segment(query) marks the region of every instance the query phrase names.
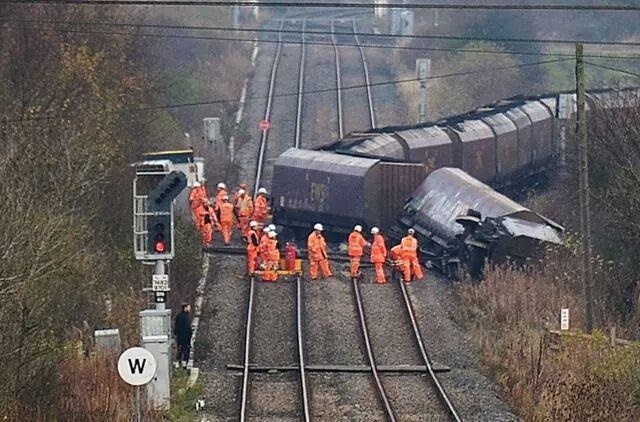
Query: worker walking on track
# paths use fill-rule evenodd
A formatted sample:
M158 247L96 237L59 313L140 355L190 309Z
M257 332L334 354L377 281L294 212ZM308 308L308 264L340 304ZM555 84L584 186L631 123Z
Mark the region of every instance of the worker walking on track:
M418 259L418 242L414 235L416 230L409 228L407 232L407 236L403 237L400 244L402 249L403 254L405 273L404 278L403 276L405 282L410 282L412 279L412 272L415 279L418 280L422 279L424 275Z
M215 215L213 208L207 205L201 208L205 211L202 217L202 224L201 228L202 238L202 243L204 247L209 246L213 244L213 238L214 224L216 224Z
M228 194L226 184L222 182L220 182L217 186L217 190L214 202L214 209L217 215L219 220L220 220L220 208L224 201L224 197L229 195Z
M252 220L249 224L249 229L246 236L247 246L247 266L249 274L253 274L257 266L258 249L260 242L256 230L258 223Z
M317 280L318 276L318 267L320 267L323 277L331 277L332 275L329 264L328 258L326 241L322 235L323 228L322 224L318 223L314 225L314 231L309 235L307 243L308 252L308 256L310 263L310 275L312 280Z
M371 256L370 260L374 265L376 277L376 283L381 284L386 283L386 278L384 272L384 264L386 260L387 252L384 239L376 226L371 229L371 234L373 235L373 239L371 247Z
M257 221L259 223L264 223L267 218L269 213L269 209L267 196L267 192L265 188L261 187L258 191L258 194L255 199L254 204L253 220Z
M222 199L222 203L220 207L220 223L223 239L225 245L229 245L231 241L234 219L234 209L233 205L229 201L229 197L225 195Z
M357 278L360 274L359 270L361 258L363 256L365 247L370 245L365 239L361 233L362 231L362 226L356 225L348 238L348 253L350 260L350 274L352 278Z
M197 221L197 210L203 205L207 205L207 197L206 188L199 182L195 182L194 185L189 194L189 204L192 211L192 215L195 223Z
M245 189L240 189L237 193L237 197L234 205L236 213L238 220L238 227L241 231L245 237L249 229L249 222L253 213L254 209L253 201L249 195L247 195Z
M266 246L266 256L267 258L264 266L263 281L273 282L277 281L278 276L277 272L279 264L280 258L280 254L278 246L277 235L276 231L269 231L268 238Z

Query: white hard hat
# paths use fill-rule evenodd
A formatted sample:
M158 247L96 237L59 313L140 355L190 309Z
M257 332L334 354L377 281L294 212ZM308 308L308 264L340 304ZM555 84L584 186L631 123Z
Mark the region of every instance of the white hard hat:
M196 187L200 187L201 185L201 183L197 181L196 181L193 186Z
M229 199L229 197L225 195L222 199L225 201L228 201Z
M249 224L250 227L257 227L258 225L259 224L255 221L251 221Z
M416 231L412 228L409 228L407 232L408 234L413 235L415 232Z
M362 227L361 225L357 225L354 227L354 231L358 232L362 232Z
M274 238L278 235L277 234L275 231L270 231L268 234L268 237L270 238Z
M217 188L222 189L226 189L226 184L222 182L220 182L219 184L218 182Z
M323 225L319 223L316 223L313 228L315 230L322 231L323 229Z
M264 233L268 233L272 230L268 227L265 227L263 230Z
M243 189L239 189L237 193L239 194L237 195L243 195L245 194L245 190Z
M379 232L379 228L375 227L374 226L371 230L371 234L378 234Z
M269 224L268 226L270 230L274 231L276 230L276 226L273 224Z
M258 189L258 193L261 194L266 194L267 192L266 188L261 187L261 188Z

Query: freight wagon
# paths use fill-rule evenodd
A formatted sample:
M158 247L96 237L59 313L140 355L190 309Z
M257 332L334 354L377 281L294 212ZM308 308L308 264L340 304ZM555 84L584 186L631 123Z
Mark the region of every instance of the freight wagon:
M272 203L274 214L274 223L308 233L314 222L322 222L327 232L347 234L354 225L360 224L366 227L377 226L386 227L390 226L414 190L424 179L427 170L420 164L386 162L376 159L335 154L327 152L291 148L276 159L273 176Z

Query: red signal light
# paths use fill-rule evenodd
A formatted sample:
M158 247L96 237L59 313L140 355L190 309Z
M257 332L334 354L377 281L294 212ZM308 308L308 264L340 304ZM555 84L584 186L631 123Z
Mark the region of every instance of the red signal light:
M156 253L161 253L165 251L166 247L165 242L163 241L156 241L154 248Z

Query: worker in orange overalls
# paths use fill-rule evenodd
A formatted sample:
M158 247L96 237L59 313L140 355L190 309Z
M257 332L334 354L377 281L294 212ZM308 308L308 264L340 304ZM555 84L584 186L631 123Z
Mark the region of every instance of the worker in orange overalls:
M207 205L202 208L206 211L203 216L201 231L202 235L202 243L204 247L209 246L213 244L213 232L214 224L216 224L215 218L215 214L212 207Z
M268 234L268 239L266 245L266 260L264 266L263 281L273 282L277 281L278 276L277 272L279 264L280 258L280 253L278 248L277 233L274 231L270 231Z
M234 206L230 203L228 195L222 198L222 203L220 206L220 218L219 220L221 228L223 239L225 245L229 245L231 241L234 219Z
M405 270L405 261L402 249L402 246L399 244L390 249L390 252L392 260L392 275L394 271L399 271L402 275L404 280Z
M376 283L381 284L386 283L386 278L384 272L384 265L387 255L387 251L384 239L376 226L371 229L371 234L373 235L373 239L371 249L371 255L370 260L374 265L376 277Z
M413 276L418 280L422 279L424 275L418 259L418 240L414 237L415 231L413 228L409 228L407 232L407 236L403 237L400 244L403 252L403 258L405 261L405 272L404 281L410 282L412 280L411 276L411 272L413 272Z
M195 223L197 220L197 209L207 201L206 188L199 182L195 182L194 185L189 194L189 204L192 211L192 215Z
M267 247L268 235L270 231L271 231L269 227L265 227L262 232L259 243L258 248L258 252L260 260L261 263L265 263L267 260Z
M269 212L269 208L266 189L261 187L258 191L258 194L255 199L254 204L253 220L257 221L259 223L264 223L268 216Z
M219 220L220 218L220 208L224 201L223 198L228 195L226 184L222 182L220 182L217 186L217 190L214 201L214 209L218 217Z
M254 208L253 201L249 195L247 195L245 189L240 189L237 193L237 197L234 204L236 213L238 220L238 227L242 233L245 238L249 228L249 222L253 213Z
M330 277L333 275L330 269L328 258L326 241L322 235L323 228L322 224L318 223L314 225L314 231L309 235L307 243L308 252L308 256L310 263L310 275L312 280L317 280L318 276L318 267L320 267L323 277Z
M257 266L258 249L260 242L256 229L258 227L258 223L252 220L249 224L249 228L246 236L247 246L247 265L249 274L253 274Z
M353 230L349 235L348 240L348 254L350 258L350 274L352 278L358 277L360 275L359 270L361 258L364 253L364 246L371 246L365 239L361 233L362 231L362 226L356 225Z

